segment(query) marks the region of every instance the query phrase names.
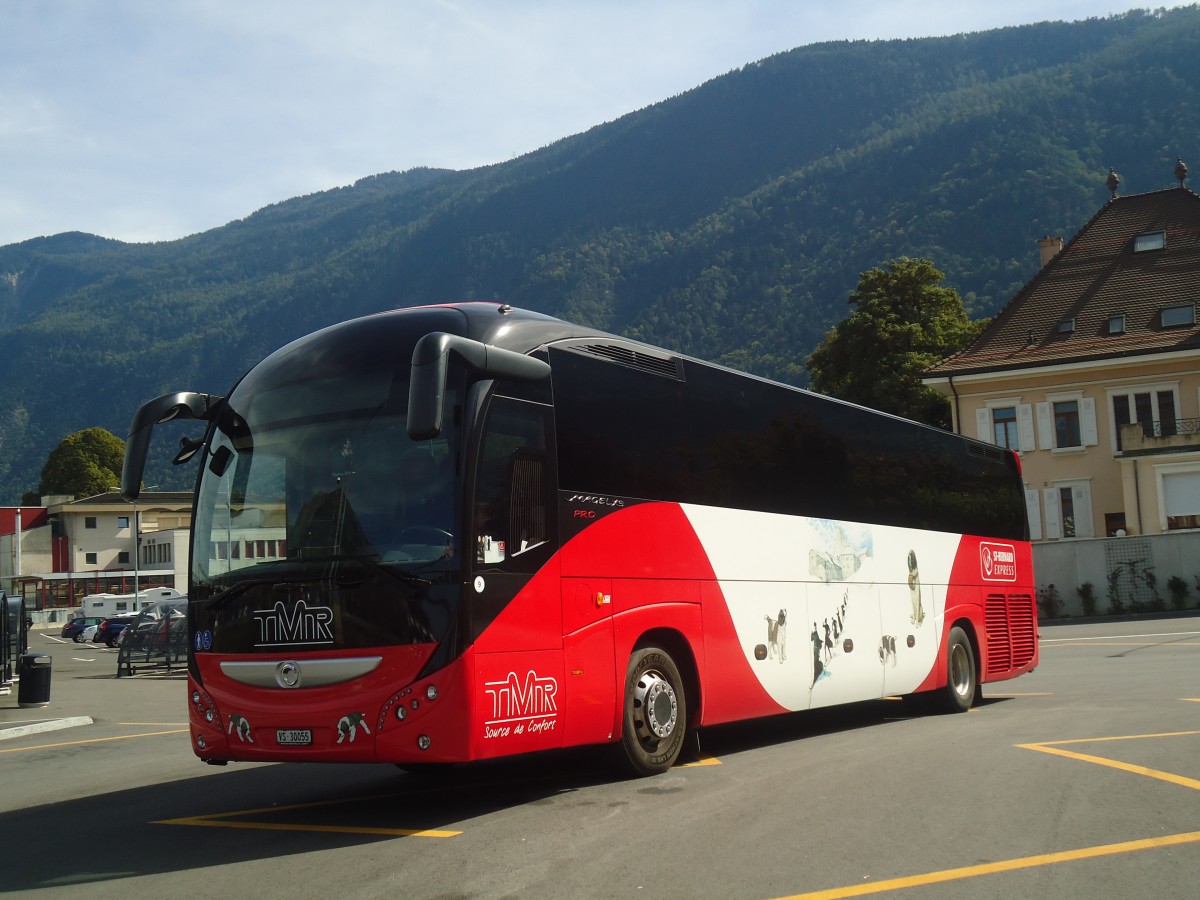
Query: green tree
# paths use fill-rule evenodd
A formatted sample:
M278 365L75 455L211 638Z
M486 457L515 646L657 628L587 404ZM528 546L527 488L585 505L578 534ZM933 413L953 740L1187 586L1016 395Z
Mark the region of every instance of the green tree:
M969 320L958 292L942 284L944 276L930 260L902 257L862 273L857 287L848 300L854 311L827 334L806 360L813 388L821 393L947 429L951 423L949 400L921 383L921 373L973 340L984 323Z
M92 427L74 433L64 438L50 454L42 470L39 491L41 495L71 495L78 498L100 494L119 484L125 446L122 440L104 428Z

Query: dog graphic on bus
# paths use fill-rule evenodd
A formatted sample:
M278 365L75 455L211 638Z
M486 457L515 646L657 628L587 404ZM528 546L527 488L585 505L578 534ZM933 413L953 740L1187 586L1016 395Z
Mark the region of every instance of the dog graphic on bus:
M769 614L764 616L767 623L767 644L768 658L777 657L781 664L786 660L786 609L780 609L776 618L772 618Z
M230 716L228 734L236 733L239 739L239 741L253 743L251 724L245 717L233 712Z
M365 720L365 714L358 712L351 712L339 719L337 726L338 736L337 741L338 745L347 740L350 744L354 742L357 735L357 729L361 727L365 733L371 734Z
M910 550L908 554L908 584L912 605L912 613L910 620L914 625L921 626L925 616L921 597L921 586L917 560L915 551Z

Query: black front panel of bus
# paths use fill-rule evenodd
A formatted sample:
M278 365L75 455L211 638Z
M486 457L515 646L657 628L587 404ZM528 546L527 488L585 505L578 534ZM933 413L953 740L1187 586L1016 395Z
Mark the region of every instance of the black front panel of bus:
M575 350L551 350L561 486L565 490L736 508L1023 540L1027 530L1021 480L1003 453L942 431L700 363L680 360L679 378L591 357Z

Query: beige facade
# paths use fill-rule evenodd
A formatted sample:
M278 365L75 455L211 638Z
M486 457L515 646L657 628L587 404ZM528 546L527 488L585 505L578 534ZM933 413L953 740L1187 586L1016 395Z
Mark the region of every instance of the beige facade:
M924 373L923 382L951 399L955 431L1019 451L1039 590L1056 585L1067 612L1079 612L1076 588L1091 584L1100 600L1098 611L1156 608L1183 583L1194 606L1200 582L1200 197L1185 187L1186 166L1176 166L1177 188L1124 197L1113 196L1068 243L1047 236L1038 241L1041 270L993 319L970 346Z
M955 377L954 382L954 430L1020 451L1031 536L1035 541L1154 534L1200 525L1200 356L1173 354L1171 358L1116 360ZM1145 423L1119 424L1140 407L1151 412Z

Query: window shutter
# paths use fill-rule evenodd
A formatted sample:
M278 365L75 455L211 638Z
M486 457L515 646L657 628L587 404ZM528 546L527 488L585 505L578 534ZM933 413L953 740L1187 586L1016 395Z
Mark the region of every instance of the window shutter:
M975 416L976 420L977 436L979 440L991 443L995 443L995 436L992 429L991 409L985 407L976 410Z
M1096 446L1098 442L1098 437L1095 402L1093 398L1086 397L1081 399L1080 404L1081 436L1084 446Z
M1031 404L1022 404L1017 407L1018 417L1020 451L1031 451L1035 449L1033 411Z
M1092 512L1090 500L1090 489L1088 485L1071 485L1072 502L1075 513L1075 519L1076 537L1083 538L1089 538L1094 536L1094 528L1092 520Z
M1050 406L1049 402L1039 402L1036 407L1039 447L1043 449L1054 449L1054 432Z
M1061 527L1060 523L1061 513L1057 488L1045 488L1043 491L1045 511L1046 533L1047 538L1056 539L1061 537Z
M1031 540L1040 540L1042 536L1042 529L1039 499L1039 492L1035 489L1028 489L1024 492Z

